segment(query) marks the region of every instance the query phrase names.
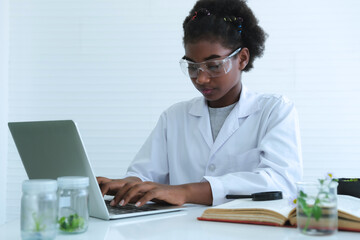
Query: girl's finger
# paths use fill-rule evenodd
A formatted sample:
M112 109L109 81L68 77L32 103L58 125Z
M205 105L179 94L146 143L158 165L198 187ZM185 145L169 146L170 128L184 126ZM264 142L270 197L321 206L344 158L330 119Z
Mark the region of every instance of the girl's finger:
M123 197L123 198L120 203L122 203L119 205L125 205L135 197L139 194L145 194L145 195L155 187L153 183L146 182L144 183L138 184L134 186L130 189L128 191Z
M138 200L135 204L135 206L140 207L147 203L147 202L152 200L156 198L158 194L158 191L156 189L152 189L154 190L151 190L145 193L143 197Z
M139 185L143 182L134 182L128 183L130 182L126 183L119 189L115 195L114 199L111 201L110 205L114 206L120 203L121 206L125 205L123 199L125 194L126 196L127 192L135 186ZM126 203L127 205L127 202Z

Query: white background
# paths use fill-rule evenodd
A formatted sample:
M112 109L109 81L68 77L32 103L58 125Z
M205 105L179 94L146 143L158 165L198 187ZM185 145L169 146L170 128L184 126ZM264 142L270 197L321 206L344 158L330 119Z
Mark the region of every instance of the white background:
M8 18L0 22L9 24L9 31L1 27L1 33L9 36L9 48L4 50L0 49L2 57L9 51L9 63L0 60L0 68L8 71L9 75L1 75L1 109L0 175L7 179L0 178L1 200L6 201L6 212L0 210L0 219L10 220L19 216L21 185L26 175L13 142L5 125L6 121L65 119L74 119L78 124L96 175L119 177L124 174L129 163L154 126L161 112L174 103L200 95L180 70L178 61L184 54L182 43L182 22L195 2L191 0L173 1L167 0L105 0L10 0ZM360 1L310 0L297 1L293 0L248 0L249 4L269 36L264 57L255 61L255 69L243 75L243 82L253 91L284 94L296 103L299 114L303 147L304 171L306 180L322 177L329 171L338 177L359 177L360 129L360 83L358 75L360 64Z

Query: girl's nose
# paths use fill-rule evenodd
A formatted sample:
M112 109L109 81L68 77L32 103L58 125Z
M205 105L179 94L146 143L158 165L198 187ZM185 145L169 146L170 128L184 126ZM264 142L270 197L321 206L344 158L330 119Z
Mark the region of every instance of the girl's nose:
M200 69L199 68L196 80L197 83L201 85L205 83L208 83L210 80L209 74L206 72Z

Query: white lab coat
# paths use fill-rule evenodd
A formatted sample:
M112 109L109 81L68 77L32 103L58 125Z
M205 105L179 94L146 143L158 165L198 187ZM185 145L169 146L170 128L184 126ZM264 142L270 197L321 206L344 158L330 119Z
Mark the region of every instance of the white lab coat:
M283 192L284 197L294 197L296 193L295 182L302 180L302 161L299 128L297 114L292 102L281 96L250 93L244 85L238 102L225 121L215 141L213 141L207 104L203 97L195 98L189 101L177 103L162 113L156 126L130 165L126 176L136 176L143 180L174 185L206 181L210 182L213 198L213 206L229 201L224 197L228 194L249 194L258 192L279 190Z

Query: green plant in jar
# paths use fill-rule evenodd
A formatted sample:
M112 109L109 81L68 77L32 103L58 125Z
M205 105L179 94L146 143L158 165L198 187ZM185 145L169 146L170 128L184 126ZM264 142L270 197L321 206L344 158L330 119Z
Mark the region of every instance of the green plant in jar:
M65 232L73 232L83 228L84 226L84 218L81 217L76 214L72 214L66 217L65 216L60 218L59 221L58 220L60 227L59 225L60 230L64 231Z
M299 191L296 201L298 205L298 211L299 209L298 215L303 214L306 216L306 221L302 230L305 234L307 232L311 222L312 222L314 218L316 222L322 221L326 218L323 218L325 215L332 214L332 212L337 211L336 208L333 209L325 206L331 205L332 202L334 202L334 194L330 190L334 182L337 182L338 180L333 178L333 175L329 173L325 179L319 179L318 191L315 195L315 197L311 196L306 192L302 190ZM309 201L310 198L313 201Z

